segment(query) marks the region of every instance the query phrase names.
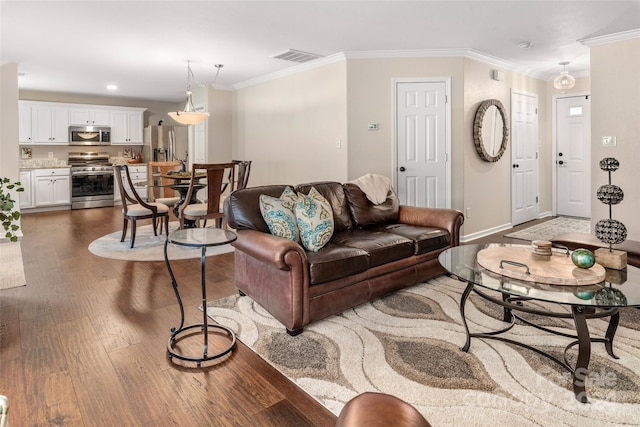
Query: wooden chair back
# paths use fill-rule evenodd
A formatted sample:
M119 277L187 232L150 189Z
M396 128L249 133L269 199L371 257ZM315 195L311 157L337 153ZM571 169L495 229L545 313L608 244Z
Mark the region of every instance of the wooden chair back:
M220 202L224 184L227 184L232 192L235 187L235 163L217 163L213 164L192 164L191 177L187 194L185 200L188 201L192 199L193 194L198 190L193 188L195 184L201 183L206 185L206 201L200 205L206 205L206 212L200 208L201 213L195 215L189 213L188 202L183 203L179 209L179 216L182 226L185 220L195 220L195 221L211 219L221 220L224 214L220 208ZM225 178L229 179L228 183L224 183Z
M248 183L251 166L252 161L248 160L234 160L231 162L236 163L237 167L236 173L237 179L237 184L235 189L237 190L246 188Z

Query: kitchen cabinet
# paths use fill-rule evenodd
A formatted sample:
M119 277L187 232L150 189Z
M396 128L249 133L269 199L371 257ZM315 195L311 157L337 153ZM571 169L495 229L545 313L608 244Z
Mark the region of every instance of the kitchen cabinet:
M110 110L106 109L84 108L69 108L69 125L110 126Z
M21 170L19 174L19 179L24 191L19 194L19 205L21 209L23 209L35 207L35 201L33 195L33 191L32 170Z
M139 165L128 165L129 173L131 180L135 187L135 189L141 198L146 201L148 197L148 186L136 186L136 183L142 183L147 182L148 178L147 174L148 168L146 164L141 164ZM122 202L122 198L119 187L116 182L115 186L114 195L114 202ZM128 192L130 189L129 183L127 181L125 176L123 176L123 185Z
M144 109L136 109L134 110L112 110L110 115L111 137L111 145L143 145L143 113Z
M33 103L31 107L32 137L32 143L37 144L68 144L69 110L66 106L60 106L53 103Z
M28 144L32 143L32 123L31 104L24 102L19 102L19 144Z
M54 168L52 169L35 169L33 172L33 183L35 203L35 207L49 206L71 204L70 173L70 168Z

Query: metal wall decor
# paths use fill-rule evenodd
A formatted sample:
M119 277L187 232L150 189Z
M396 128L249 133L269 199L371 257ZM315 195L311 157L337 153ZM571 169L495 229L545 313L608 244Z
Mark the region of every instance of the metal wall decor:
M611 184L611 173L616 171L620 165L619 161L614 158L605 158L600 161L600 169L608 173L608 184L602 185L597 191L597 196L598 200L605 204L609 205L609 218L600 220L595 224L595 234L598 239L605 243L609 244L609 250L612 251L612 245L621 243L625 241L627 236L627 230L622 222L612 219L612 205L618 204L624 199L624 193L620 187Z
M503 104L498 99L489 99L480 103L475 115L473 127L473 136L476 149L480 157L484 160L490 162L497 162L502 156L506 150L509 136L509 132L508 119Z

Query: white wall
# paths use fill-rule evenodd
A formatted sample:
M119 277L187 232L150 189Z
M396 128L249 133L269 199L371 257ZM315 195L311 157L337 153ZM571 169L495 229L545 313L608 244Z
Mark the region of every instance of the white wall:
M252 161L251 186L274 184L296 184L321 180L347 181L347 152L349 144L347 137L347 115L346 62L334 63L238 90L234 94L234 155ZM336 139L341 139L341 148L336 148Z
M16 63L10 63L0 67L0 178L5 177L9 178L14 182L19 180L19 173L18 160L19 156L18 137L18 69Z
M620 187L624 192L624 200L612 208L613 219L619 220L627 227L628 239L640 240L640 222L637 217L640 210L640 192L638 168L640 164L640 53L640 39L633 39L605 44L591 47L590 54L591 59L592 113L592 168L591 177L592 199L592 231L596 222L609 216L608 206L600 202L596 196L597 189L602 185L608 183L608 174L599 168L599 161L605 157L613 157L620 161L620 168L612 174L612 183ZM617 136L617 147L602 147L602 136Z

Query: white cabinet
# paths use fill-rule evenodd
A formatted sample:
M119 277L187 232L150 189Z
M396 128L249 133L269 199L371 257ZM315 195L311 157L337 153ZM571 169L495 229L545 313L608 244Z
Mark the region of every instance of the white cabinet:
M19 144L28 144L32 143L32 123L31 104L26 102L20 101L19 104Z
M70 204L70 172L69 168L56 168L52 169L37 169L33 171L33 183L35 202L35 207L61 205Z
M148 187L144 185L137 186L136 184L143 184L147 182L148 178L147 174L148 168L146 164L144 165L130 165L128 166L130 177L136 191L142 200L146 201L148 196ZM120 193L119 187L116 183L114 194L114 202L122 202L122 197ZM122 178L123 185L128 192L130 187L124 174Z
M32 143L53 144L68 144L69 111L67 107L54 104L42 103L33 103L31 107L32 137Z
M34 207L35 203L33 195L33 191L32 170L21 170L19 174L19 179L24 191L19 194L19 205L21 209L30 208Z
M111 145L143 145L143 113L144 109L138 109L136 110L112 110L110 115L111 137Z
M69 108L69 117L70 125L85 125L108 126L110 125L110 110L106 109L84 108Z

